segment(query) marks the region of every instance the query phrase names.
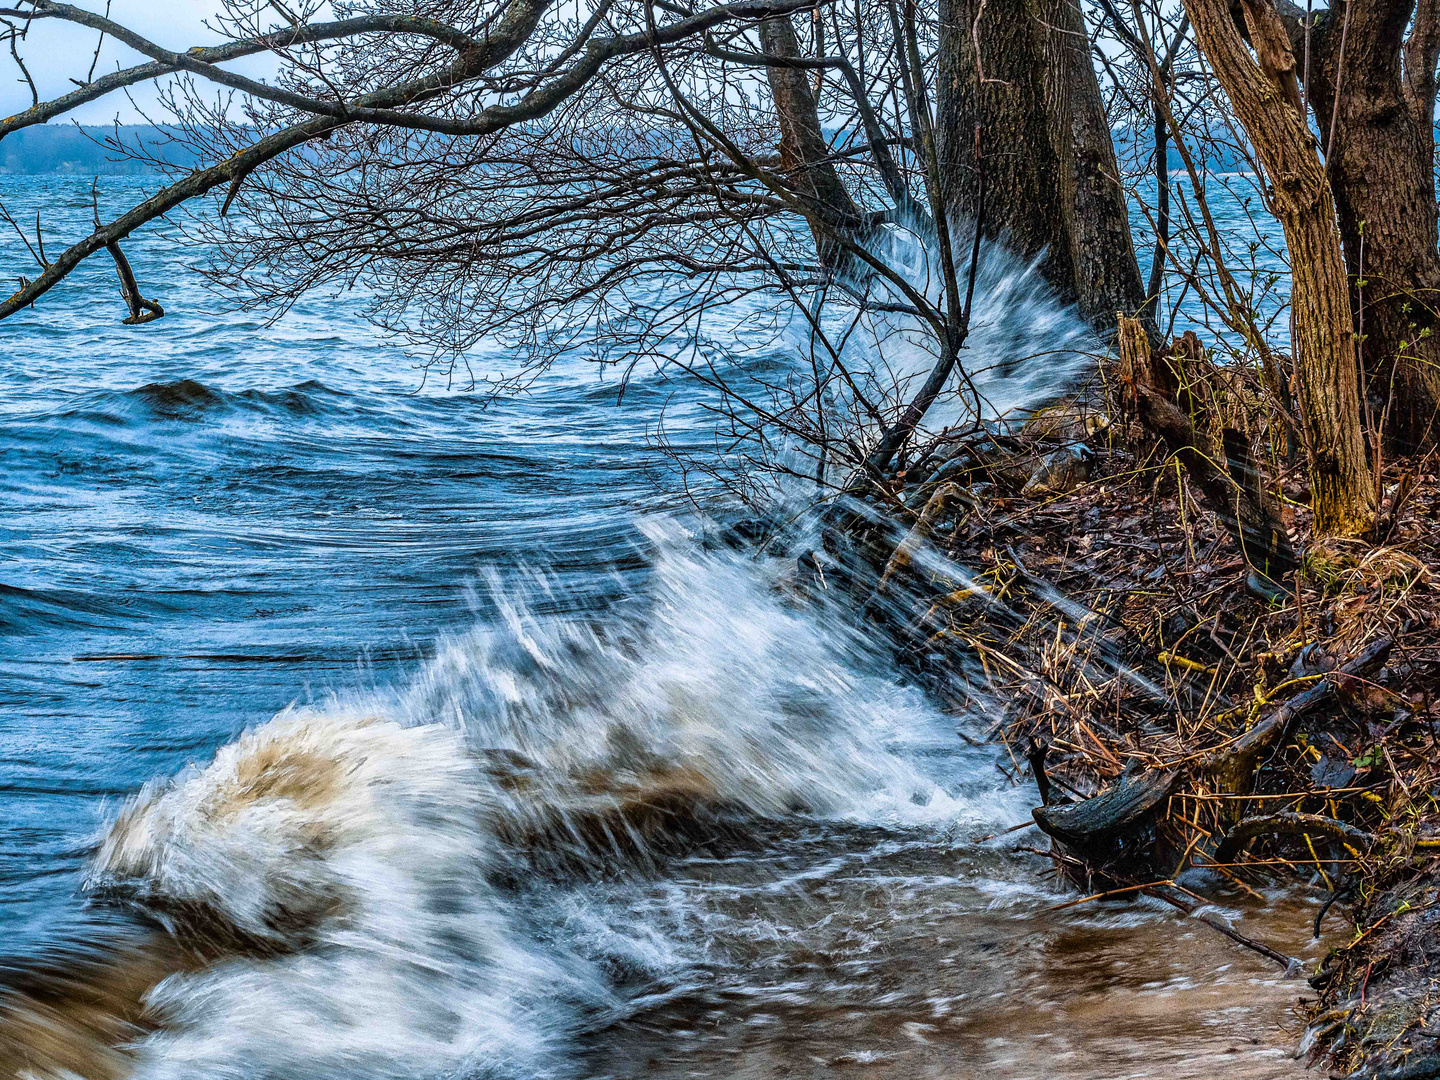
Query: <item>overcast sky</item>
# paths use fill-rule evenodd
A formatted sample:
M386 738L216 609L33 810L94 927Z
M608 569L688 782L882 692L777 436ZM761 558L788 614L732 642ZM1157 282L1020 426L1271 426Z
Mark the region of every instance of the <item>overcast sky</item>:
M27 41L21 43L21 53L44 101L75 88L69 78L85 79L98 38L97 32L48 18L32 23ZM203 25L218 8L217 0L111 0L111 18L156 43L176 51L221 42L221 36ZM65 117L87 123L109 123L118 116L123 123L140 122L142 118L123 94L116 93L79 109ZM0 115L11 115L32 105L31 94L7 53L0 50ZM107 37L96 66L96 77L147 59ZM248 62L226 64L229 69L262 76L271 65L262 57ZM131 89L139 107L153 106L156 97L152 86L142 84ZM71 0L93 11L104 12L104 0Z

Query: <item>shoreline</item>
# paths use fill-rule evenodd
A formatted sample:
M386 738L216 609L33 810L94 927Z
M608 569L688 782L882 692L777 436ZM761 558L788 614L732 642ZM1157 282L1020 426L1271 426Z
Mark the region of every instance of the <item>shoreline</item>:
M1169 447L1119 400L1111 382L1037 414L1015 435L993 427L946 432L852 502L829 504L821 550L801 553L793 575L799 590L841 590L861 615L888 635L898 661L947 706L987 716L984 739L1007 750L1018 782L1036 785L1036 823L1050 840L1049 858L1087 901L1144 892L1192 914L1205 905L1206 883L1249 892L1278 879L1307 885L1326 898L1321 919L1350 918L1352 938L1310 971L1303 1050L1311 1064L1326 1058L1339 1075L1411 1080L1440 1070L1440 1001L1430 1002L1440 971L1440 884L1440 807L1428 796L1440 709L1440 545L1425 524L1440 514L1440 485L1422 461L1391 461L1384 477L1395 510L1387 543L1371 548L1319 542L1302 549L1282 588L1250 559ZM1305 535L1305 494L1294 471L1281 479L1287 531ZM1286 966L1290 958L1201 913L1212 928ZM966 695L967 680L986 690Z

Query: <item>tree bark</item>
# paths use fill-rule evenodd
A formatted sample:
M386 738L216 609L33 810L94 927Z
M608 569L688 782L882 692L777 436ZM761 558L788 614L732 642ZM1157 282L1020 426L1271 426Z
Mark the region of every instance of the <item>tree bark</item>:
M840 268L846 260L837 230L857 228L862 220L857 207L836 170L819 121L816 98L810 82L810 72L798 67L766 66L766 72L777 113L780 132L779 150L783 174L810 209L805 213L822 265L833 271ZM789 15L762 20L758 29L764 55L791 60L800 56L797 37Z
M1035 0L1036 13L1032 24L1039 38L1042 56L1057 73L1046 85L1056 87L1047 104L1057 164L1063 160L1069 178L1062 176L1076 296L1082 318L1095 329L1107 333L1115 328L1115 312L1135 313L1145 306L1146 293L1136 256L1118 164L1091 53L1086 24L1077 0Z
M1335 0L1325 21L1312 34L1311 101L1323 140L1332 140L1326 160L1347 261L1369 401L1376 420L1385 415L1387 443L1398 452L1414 452L1434 443L1440 399L1440 238L1434 187L1434 142L1435 56L1440 37L1433 0L1423 0L1408 45L1404 34L1415 7L1414 0ZM1340 53L1344 30L1343 72Z
M939 0L940 35L937 95L938 148L944 202L951 221L975 220L976 164L973 132L980 125L989 180L984 230L990 238L1001 238L1019 254L1030 259L1043 254L1042 273L1066 301L1078 300L1066 209L1071 151L1065 146L1058 165L1046 105L1045 66L1038 50L1028 0Z
M1440 54L1440 0L1420 0L1416 6L1411 33L1406 42L1404 54L1405 88L1407 102L1419 131L1433 133L1435 104L1437 88L1436 69ZM1427 164L1434 160L1433 134L1426 146Z
M974 217L974 128L982 126L989 179L985 231L1027 258L1042 257L1041 271L1065 301L1075 301L1085 321L1102 333L1114 332L1116 311L1134 313L1144 305L1145 293L1134 251L1117 162L1089 49L1085 22L1075 0L941 0L937 103L940 156L946 206L952 216Z
M1346 268L1331 187L1305 120L1290 42L1271 0L1240 0L1254 57L1233 21L1227 0L1184 0L1199 45L1229 99L1272 185L1275 213L1284 231L1291 262L1296 379L1310 472L1315 532L1319 535L1361 536L1375 524L1376 502L1360 419L1360 392Z

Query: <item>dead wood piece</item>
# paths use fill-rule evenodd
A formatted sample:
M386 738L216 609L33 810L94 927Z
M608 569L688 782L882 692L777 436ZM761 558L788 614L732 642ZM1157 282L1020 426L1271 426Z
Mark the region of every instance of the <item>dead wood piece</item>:
M1370 833L1332 818L1315 814L1292 812L1279 812L1243 819L1228 832L1215 851L1214 862L1221 864L1231 863L1249 841L1261 835L1289 834L1318 835L1349 842L1360 847L1368 847L1375 839Z
M947 482L966 483L969 475L980 471L979 460L967 450L944 459L932 468L928 462L914 470L912 476L906 477L918 485L914 491L905 497L906 508L919 512L941 485Z
M968 495L960 485L948 482L938 487L927 501L915 524L896 548L886 564L876 589L876 593L882 593L894 577L908 568L918 551L928 539L935 525L942 517L952 503L958 501L971 501Z
M1148 889L1145 893L1171 905L1215 930L1237 943L1274 961L1286 970L1287 974L1297 973L1303 969L1303 965L1299 959L1283 953L1266 944L1241 934L1217 916L1201 909L1199 905L1192 905L1173 896L1160 889Z
M1092 850L1143 826L1176 789L1180 779L1180 771L1149 770L1128 772L1104 792L1080 802L1061 806L1042 806L1031 811L1037 825L1050 836L1082 851Z
M1388 658L1392 645L1391 639L1385 638L1372 643L1351 660L1319 680L1310 688L1284 702L1266 719L1255 725L1226 749L1216 753L1207 761L1207 767L1220 781L1225 791L1243 794L1252 780L1260 755L1282 738L1296 719L1331 698L1344 678L1365 678L1379 670Z
M1238 484L1218 459L1219 454L1199 436L1190 418L1164 390L1156 374L1157 366L1150 352L1149 340L1140 320L1120 318L1120 356L1119 375L1130 403L1143 426L1160 438L1185 467L1206 500L1237 541L1249 566L1275 583L1298 566L1288 532L1271 501L1263 496L1263 484ZM1246 467L1254 468L1247 455Z

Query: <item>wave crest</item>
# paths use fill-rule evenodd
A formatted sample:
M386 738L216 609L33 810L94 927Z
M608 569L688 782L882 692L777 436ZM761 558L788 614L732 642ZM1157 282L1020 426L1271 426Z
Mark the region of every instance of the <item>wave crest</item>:
M660 552L652 594L623 614L583 621L538 618L515 590L498 592L500 622L446 643L409 688L323 709L290 709L221 749L212 763L148 788L122 808L102 842L89 878L92 888L118 891L173 921L202 913L258 945L198 973L172 976L151 995L164 1025L140 1047L140 1075L331 1076L535 1075L577 1027L624 1006L618 978L681 955L652 941L658 931L582 898L585 879L650 873L659 858L795 812L891 824L969 821L994 816L983 800L956 798L914 765L907 750L951 726L914 691L884 674L856 631L789 603L750 562L698 551L681 533L658 523L651 530ZM553 587L537 575L532 596Z

